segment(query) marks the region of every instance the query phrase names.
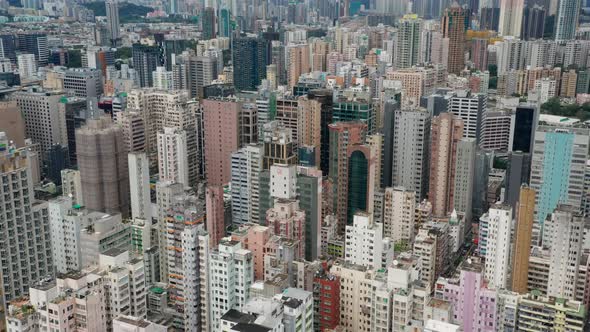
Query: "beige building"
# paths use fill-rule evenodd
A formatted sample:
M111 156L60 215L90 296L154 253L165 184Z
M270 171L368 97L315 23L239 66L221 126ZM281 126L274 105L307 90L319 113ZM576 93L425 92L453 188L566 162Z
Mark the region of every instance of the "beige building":
M7 101L3 102L0 102L0 132L5 132L8 138L19 148L25 146L25 120L18 106L16 101Z
M394 243L401 243L411 244L414 240L414 229L416 209L416 200L414 191L407 190L403 187L385 188L383 210L383 214L384 236L391 238Z

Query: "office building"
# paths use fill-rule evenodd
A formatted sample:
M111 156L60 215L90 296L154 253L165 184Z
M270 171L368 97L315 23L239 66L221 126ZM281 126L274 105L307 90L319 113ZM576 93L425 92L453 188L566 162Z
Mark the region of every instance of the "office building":
M172 90L175 86L173 78L173 71L167 71L165 67L161 66L157 66L155 71L152 72L153 87L157 89L166 90Z
M542 39L544 35L545 23L547 12L545 8L541 6L537 5L527 6L524 8L522 20L522 29L520 37L523 40L531 40Z
M353 221L353 217L358 211L362 211L372 213L374 204L373 202L376 176L375 169L376 162L374 157L375 151L368 145L355 144L348 147L347 155L348 159L348 173L347 190L345 193L347 197L347 217L346 222L349 226Z
M249 37L238 37L233 40L233 49L234 79L234 86L239 90L250 90L255 91L262 80L266 75L266 66L270 64L270 45L267 40L261 38Z
M127 153L123 140L122 130L108 117L104 116L97 119L89 120L85 126L76 130L76 146L78 158L78 164L81 175L84 201L88 209L109 213L121 213L126 217L129 213L129 177L127 159Z
M215 8L207 7L202 13L203 16L202 21L202 36L201 34L203 40L208 40L212 39L216 37L216 15Z
M275 164L290 165L296 165L297 156L295 148L295 142L293 138L291 129L285 127L278 121L272 121L262 125L262 133L260 137L263 144L263 170L269 170L271 166Z
M457 152L459 141L462 140L464 127L463 120L451 113L444 113L433 118L431 131L432 141L430 156L430 163L429 200L432 204L434 216L443 217L454 210L455 179L455 175L457 159Z
M545 220L559 204L565 204L581 208L584 195L584 178L586 171L585 163L588 158L588 149L590 142L590 130L582 128L539 126L535 134L535 141L531 167L530 187L537 193L535 204L535 218L537 229L542 233ZM543 241L547 240L543 233Z
M448 111L459 117L463 120L463 137L475 139L479 146L483 135L484 119L486 118L487 104L487 95L483 94L476 94L472 93L467 90L459 90L450 99L448 107Z
M190 57L188 63L188 81L190 96L194 98L205 98L204 91L205 86L210 85L218 76L220 74L218 69L221 59L211 56L207 56L203 55L203 56Z
M354 144L359 144L363 141L366 129L366 125L360 122L338 122L329 125L330 135L330 165L328 177L332 184L333 192L333 209L338 219L339 227L339 231L343 233L347 222L348 210L348 197L349 163L348 154L349 148Z
M18 49L21 53L26 54L34 54L36 62L38 66L45 66L48 64L49 56L48 39L46 34L42 33L23 33L18 35Z
M39 87L31 87L16 92L12 94L12 99L15 100L23 115L25 122L25 133L27 138L31 138L34 142L40 144L42 158L45 158L44 153L48 152L54 144L64 144L68 141L67 136L65 118L64 114L59 111L58 105L64 93L58 91L46 91Z
M532 235L534 217L535 191L525 186L521 186L520 195L518 203L516 226L514 240L514 249L512 261L512 284L511 291L523 294L528 291L529 260L531 251Z
M453 209L457 212L462 213L466 221L470 221L472 218L472 210L473 204L476 168L476 159L477 147L474 139L462 139L458 142L455 170L455 178L453 200Z
M134 67L138 78L140 87L153 87L153 72L157 70L157 67L162 65L162 55L159 47L140 44L133 44L132 49L132 55Z
M241 106L240 102L230 99L207 99L203 101L203 117L204 139L205 144L204 151L206 178L209 185L226 185L231 179L231 154L239 149L240 145L239 138L239 117Z
M97 98L101 96L103 92L103 87L101 75L101 71L97 69L87 68L72 68L65 71L63 82L63 87L65 91L73 92L75 96L87 98Z
M16 150L9 145L9 139L4 133L0 133L0 185L5 207L1 213L2 217L1 228L2 236L0 242L0 261L3 272L3 286L2 293L6 302L26 295L30 286L54 272L49 231L49 216L47 202L35 201L30 164L26 149ZM20 233L27 234L22 236L13 236Z
M524 153L531 153L534 142L533 139L537 125L539 113L538 107L531 104L519 104L516 108L512 126L509 147L511 151L520 151Z
M321 170L309 167L297 167L297 193L300 208L305 212L305 259L308 261L313 261L321 255L321 232L323 199L323 180Z
M449 38L449 48L447 69L449 73L459 74L464 68L465 39L465 35L467 28L469 25L469 16L466 9L461 8L455 1L449 8L445 9L442 19L441 28L442 28L443 38Z
M331 90L321 89L316 89L308 91L308 98L318 101L321 105L320 130L321 139L320 148L320 160L319 164L324 176L328 175L329 163L329 154L330 138L328 126L332 123L333 113L333 93Z
M427 196L428 188L429 151L428 146L430 139L430 125L431 121L429 113L426 109L420 108L412 110L396 110L395 113L393 136L394 134L392 157L393 161L392 166L392 182L393 186L400 186L412 191L416 192L416 198L417 204Z

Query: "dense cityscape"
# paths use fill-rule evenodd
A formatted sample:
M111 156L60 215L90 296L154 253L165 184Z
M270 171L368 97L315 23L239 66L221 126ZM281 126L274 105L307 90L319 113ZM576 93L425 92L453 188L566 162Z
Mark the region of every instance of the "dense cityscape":
M17 332L312 332L488 332L497 331L590 332L590 0L267 0L0 0L0 332Z

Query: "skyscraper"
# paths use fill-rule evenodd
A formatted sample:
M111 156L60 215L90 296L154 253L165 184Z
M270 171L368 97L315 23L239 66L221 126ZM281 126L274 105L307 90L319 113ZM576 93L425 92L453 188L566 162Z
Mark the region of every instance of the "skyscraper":
M346 194L348 199L347 206L347 225L352 224L354 215L360 211L370 213L373 211L373 203L375 183L375 160L372 149L369 145L361 144L354 144L349 146L347 154L348 158L348 186Z
M160 181L169 181L179 183L181 183L186 186L189 186L189 162L187 156L187 135L185 131L179 128L164 127L162 131L158 133L158 173Z
M204 129L206 176L209 185L226 185L231 179L231 154L239 149L239 115L241 107L241 103L236 100L230 99L207 99L203 101L203 124Z
M398 27L398 54L396 54L396 68L401 69L411 67L419 62L421 37L422 19L418 18L418 16L414 14L408 14L399 20Z
M463 121L451 113L444 113L432 119L432 142L430 155L431 159L430 163L429 200L432 204L434 216L443 217L454 209L455 181L456 162L458 145L463 135Z
M260 187L259 179L262 168L262 160L263 150L261 146L253 145L248 145L233 153L231 159L231 185L232 207L232 223L237 224L250 223L258 223L260 217L259 212L259 191Z
M509 36L520 37L521 35L522 22L523 18L524 0L500 0L500 9L499 34L503 36Z
M449 42L448 63L447 68L448 72L458 74L464 69L465 47L465 35L467 28L469 25L469 16L466 10L460 7L458 3L455 0L450 7L446 9L442 18L442 30L444 38L449 38Z
M392 156L392 182L393 186L401 186L409 190L416 192L416 199L417 203L426 198L429 188L428 189L429 152L428 145L430 141L430 129L431 120L429 112L423 108L409 110L396 110L395 115L393 135L394 134Z
M383 226L383 236L391 238L394 244L401 243L409 245L413 242L415 229L414 230L416 200L414 191L409 191L402 187L389 187L385 189L384 197Z
M152 214L150 191L149 163L146 153L129 153L128 156L130 190L131 206L131 215L133 219L142 219L151 224Z
M37 62L38 66L44 66L48 64L49 56L49 51L48 44L47 35L43 33L24 33L18 35L18 50L26 54L34 54Z
M30 286L49 275L53 274L54 269L51 250L48 207L46 202L35 201L32 178L27 149L15 150L9 143L9 139L4 133L0 131L0 192L3 198L3 207L0 211L0 265L2 269L2 290L3 300L9 301L27 295Z
M512 291L522 294L528 292L528 279L529 261L531 246L535 204L535 191L523 185L520 190L520 195L518 204L515 236L514 243L514 249L512 269Z
M467 139L463 138L458 142L455 170L455 177L453 201L453 209L464 214L464 218L468 223L472 218L472 210L475 170L475 166L477 147L475 139Z
M513 212L511 207L506 205L496 204L488 212L489 216L487 240L487 248L485 258L485 277L489 284L488 288L497 289L503 289L507 287L511 245L511 236L512 218Z
M156 71L157 67L163 65L162 55L159 47L140 44L133 44L132 50L133 64L138 77L139 81L141 87L153 87L153 77L152 73Z
M348 155L349 147L355 144L362 144L366 130L366 125L360 122L337 122L329 126L330 134L330 148L329 152L330 156L329 174L328 177L332 184L334 192L333 195L333 209L338 219L339 231L343 234L348 218L348 194L349 187L348 183L349 179L349 160Z
M119 27L120 26L119 15L118 0L109 0L105 2L107 19L107 27L109 35L109 42L112 47L117 47L120 40L120 36Z
M580 9L581 5L581 1L577 0L558 0L557 3L557 11L555 19L555 34L554 36L556 41L563 41L575 39L575 35L578 24Z
M270 46L267 40L261 38L247 37L236 37L233 42L234 85L237 90L256 90L262 79L266 78L266 67L270 62Z
M448 111L462 119L464 124L463 137L476 139L478 146L483 137L483 129L484 121L487 109L487 94L472 93L468 90L459 90L451 98L448 105Z
M543 243L550 240L544 233L544 223L547 217L560 204L566 204L580 209L584 198L584 177L586 173L586 161L588 157L588 151L590 144L590 130L585 128L539 126L535 134L535 141L531 167L530 187L535 190L537 194L535 204L535 219L537 228L542 233Z
M523 17L523 21L521 34L520 38L523 40L527 40L542 39L544 34L545 20L547 13L546 9L538 5L532 6L526 6L524 10Z
M215 8L208 7L203 10L202 16L202 39L207 40L212 39L216 37L216 17Z
M97 119L89 120L86 126L76 130L76 146L78 158L78 164L81 174L84 201L88 209L109 213L121 213L126 217L129 212L129 179L127 153L124 142L121 128L112 122L107 115Z

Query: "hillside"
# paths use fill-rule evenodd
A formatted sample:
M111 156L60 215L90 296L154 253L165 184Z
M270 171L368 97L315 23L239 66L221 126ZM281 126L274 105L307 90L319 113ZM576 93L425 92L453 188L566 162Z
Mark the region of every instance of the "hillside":
M148 13L153 11L153 8L145 6L137 5L131 3L125 2L121 2L119 8L120 23L135 21L144 16ZM89 9L93 10L96 16L106 16L106 10L104 1L95 1L97 2L84 3L83 6Z

